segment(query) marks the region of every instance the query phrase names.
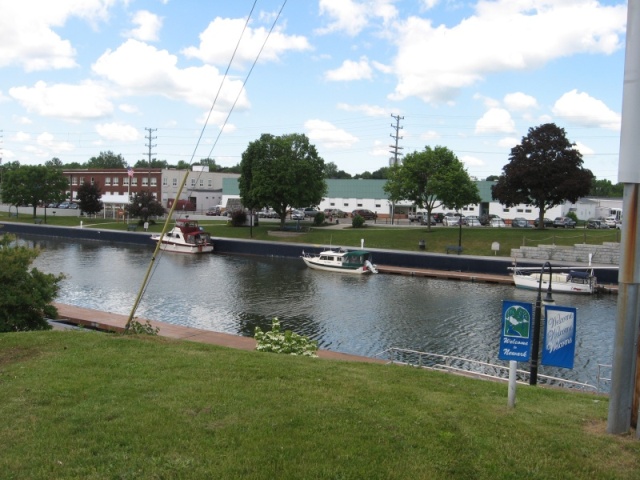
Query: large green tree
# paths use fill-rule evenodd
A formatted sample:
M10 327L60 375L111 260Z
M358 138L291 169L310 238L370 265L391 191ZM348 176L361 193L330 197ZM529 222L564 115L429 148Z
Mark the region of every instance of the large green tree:
M566 201L575 202L581 197L589 194L593 175L591 171L583 167L582 155L566 137L566 131L552 123L530 128L520 144L512 148L508 163L503 168L503 172L492 189L492 198L511 208L519 204L532 205L539 209L539 228L544 228L544 217L547 210Z
M14 205L33 205L33 218L36 218L36 209L39 204L45 204L62 201L65 197L69 182L60 169L47 167L40 166L20 166L16 168L12 168L3 173L2 180L2 202Z
M258 140L251 142L243 153L240 165L241 173L239 180L240 195L244 206L252 209L270 206L279 215L282 228L289 207L315 206L320 203L327 190L324 178L325 164L315 148L304 134L291 134L279 136L264 134Z
M445 147L439 146L432 148L427 145L423 151L415 151L406 155L401 165L391 167L388 172L388 181L383 188L393 202L404 200L413 201L417 207L427 211L428 219L427 226L431 228L430 221L433 210L441 206L454 209L459 209L467 205L476 204L480 202L479 194L476 186L469 176L463 164L452 151Z
M99 186L85 181L83 184L78 187L77 193L76 197L80 206L81 211L88 214L96 214L103 209L103 204L101 200L101 192Z
M591 184L591 188L589 194L590 196L601 197L612 197L616 198L619 197L623 197L624 185L621 183L613 184L610 180L604 179L599 180L594 178Z
M5 235L0 238L0 332L11 332L33 330L45 330L50 329L46 318L57 318L57 309L51 304L58 294L59 288L59 282L65 277L61 275L45 274L34 268L28 269L40 252L36 249L29 248L16 242L14 237Z
M111 151L105 151L107 152L102 152L96 157L90 158L86 165L86 168L115 169L123 169L127 167L127 164L121 154L115 154Z

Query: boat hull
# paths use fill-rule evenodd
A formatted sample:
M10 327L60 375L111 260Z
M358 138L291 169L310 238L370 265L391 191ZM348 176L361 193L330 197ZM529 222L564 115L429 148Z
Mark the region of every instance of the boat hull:
M341 273L354 274L368 274L372 272L363 266L351 268L352 267L333 266L327 265L314 261L313 257L302 257L304 262L308 267L313 269L318 270Z
M554 293L589 294L595 293L595 282L585 283L559 282L551 281L551 291ZM514 283L517 288L532 290L538 290L540 287L542 291L548 291L549 282L544 280L544 277L540 284L538 279L527 275L522 275L514 274L513 277Z
M214 247L211 243L189 244L173 242L165 240L161 241L158 236L155 236L151 239L156 242L160 242L160 249L164 251L176 253L194 254L209 253L213 252Z

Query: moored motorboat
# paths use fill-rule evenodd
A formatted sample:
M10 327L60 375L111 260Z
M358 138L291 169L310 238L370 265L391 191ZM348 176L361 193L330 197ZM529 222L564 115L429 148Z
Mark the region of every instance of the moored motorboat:
M551 284L551 292L556 293L589 294L595 293L597 288L597 279L594 273L593 269L577 270L578 267L561 267L567 271L540 272L540 268L518 267L513 267L513 280L516 287L526 289L547 291L550 282Z
M151 240L160 243L160 249L165 251L194 254L201 253L208 253L213 251L214 247L209 234L202 229L195 220L183 219L177 219L174 227L164 235L152 235Z
M378 273L376 267L371 261L371 253L363 250L355 250L351 251L343 250L333 250L329 249L316 254L306 254L303 250L302 258L306 265L312 269L335 272L358 274Z

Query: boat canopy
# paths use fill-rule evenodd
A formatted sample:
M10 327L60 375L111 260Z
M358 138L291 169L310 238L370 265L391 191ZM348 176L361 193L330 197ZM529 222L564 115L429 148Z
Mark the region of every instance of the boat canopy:
M345 253L343 257L346 259L346 258L353 257L359 257L363 256L365 257L370 255L370 252L361 250L355 250L353 251L349 251Z
M575 271L571 270L569 273L571 277L585 279L589 278L590 274L589 272Z

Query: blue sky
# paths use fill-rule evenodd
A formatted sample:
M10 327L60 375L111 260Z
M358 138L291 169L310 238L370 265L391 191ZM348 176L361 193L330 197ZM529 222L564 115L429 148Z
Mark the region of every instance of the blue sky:
M152 128L153 157L173 163L211 157L224 167L238 164L247 145L262 134L306 133L324 160L352 174L376 170L389 164L395 114L402 116L399 145L404 153L439 145L449 147L465 164L470 175L480 179L500 174L511 150L531 128L551 121L564 128L597 178L617 182L626 17L626 2L611 0L503 0L487 1L431 0L287 0L233 0L24 0L0 2L0 123L2 160L38 165L56 156L65 162L83 162L107 149L123 155L129 165L147 157L147 128Z

